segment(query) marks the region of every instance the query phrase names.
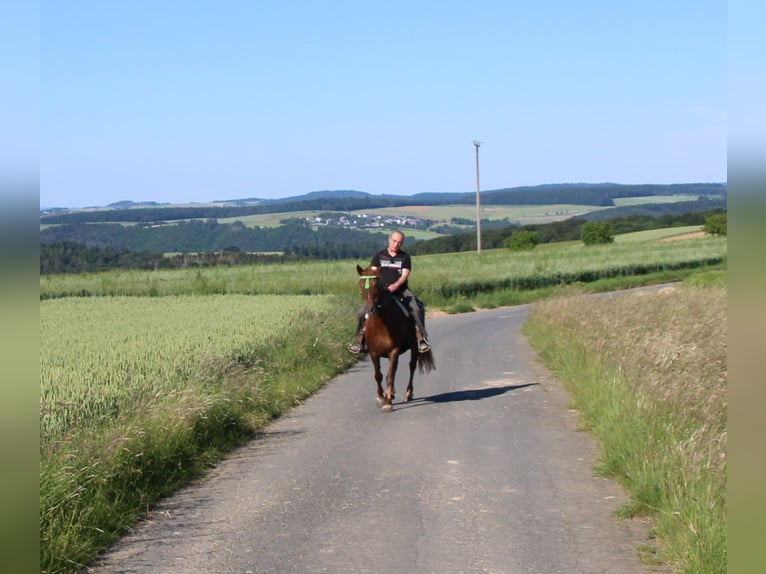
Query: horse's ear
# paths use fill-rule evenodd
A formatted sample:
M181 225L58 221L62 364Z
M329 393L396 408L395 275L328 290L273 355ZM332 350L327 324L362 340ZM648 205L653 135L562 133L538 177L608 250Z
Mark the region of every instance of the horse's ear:
M359 275L362 275L364 271L357 263L357 271Z

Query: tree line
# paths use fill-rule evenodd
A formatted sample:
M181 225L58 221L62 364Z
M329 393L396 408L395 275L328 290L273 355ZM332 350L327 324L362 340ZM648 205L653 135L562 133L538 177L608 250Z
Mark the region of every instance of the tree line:
M365 249L345 243L329 243L322 245L310 245L294 246L281 253L252 253L244 252L234 245L219 251L213 251L190 253L164 254L147 251L135 252L125 249L91 247L70 241L40 244L40 275L90 273L118 269L150 270L167 269L179 269L193 267L231 266L274 263L290 261L320 259L326 260L359 258L365 260L369 258L371 253L381 248L382 243L370 244Z
M125 226L118 224L75 224L50 227L40 231L40 243L52 243L69 241L103 249L109 247L134 251L149 251L154 253L223 251L227 247L235 246L244 252L288 252L308 249L317 254L321 252L330 255L325 245L344 245L343 252L352 256L371 245L385 244L385 233L374 233L342 227L322 227L314 231L310 226L296 222L269 228L250 228L240 222L220 223L214 220L194 220L165 225L143 225Z

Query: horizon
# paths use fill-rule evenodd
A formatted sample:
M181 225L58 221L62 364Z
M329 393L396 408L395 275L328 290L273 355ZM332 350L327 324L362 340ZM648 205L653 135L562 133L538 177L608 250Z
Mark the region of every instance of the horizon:
M209 203L221 197L276 199L310 193L302 190L357 189L371 194L466 193L476 190L475 141L480 141L480 189L534 186L543 181L611 181L633 186L650 182L714 182L727 180L726 4L714 0L617 4L596 0L520 6L498 0L484 0L477 5L447 4L434 8L395 0L382 7L339 0L323 4L233 1L225 4L115 3L80 0L64 3L42 0L40 38L41 66L40 206L84 208L120 202Z
M383 196L396 197L411 197L424 194L438 195L442 193L447 194L476 194L475 190L471 191L439 192L417 192L410 194L375 194L356 189L343 188L339 189L332 189L314 190L294 195L271 198L248 197L221 199L214 199L207 201L190 201L166 202L149 199L134 200L130 199L121 199L103 205L72 206L56 205L44 206L40 204L39 211L60 209L69 210L106 208L121 203L167 205L171 206L200 205L245 201L273 201L294 198L301 198L311 194L346 192L353 193L360 193L375 197ZM637 183L626 184L614 182L554 182L532 185L505 187L490 189L481 189L479 193L490 193L503 190L528 189L551 186L599 186L604 185L627 186L662 186L685 185L718 185L729 186L727 181L716 182L712 181L705 182L701 181L693 182L651 183Z

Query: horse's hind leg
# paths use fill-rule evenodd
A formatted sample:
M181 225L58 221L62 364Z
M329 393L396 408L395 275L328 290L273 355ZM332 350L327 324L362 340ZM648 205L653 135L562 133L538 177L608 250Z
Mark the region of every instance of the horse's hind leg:
M409 378L408 385L406 389L405 398L405 402L411 401L414 397L414 393L413 382L415 370L417 366L417 362L418 358L416 349L411 349L411 354L409 364Z
M398 364L398 353L394 351L390 353L389 360L389 368L386 377L387 389L382 408L383 412L389 412L393 410L393 405L392 405L395 393L394 385L396 372Z

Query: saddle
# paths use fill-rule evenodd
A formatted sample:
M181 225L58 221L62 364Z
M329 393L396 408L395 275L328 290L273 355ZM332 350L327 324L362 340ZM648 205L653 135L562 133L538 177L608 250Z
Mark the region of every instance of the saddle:
M396 303L403 315L407 318L411 318L410 301L411 297L405 297L393 296L392 298ZM421 321L425 323L425 303L416 297L415 300L417 305L420 310Z

